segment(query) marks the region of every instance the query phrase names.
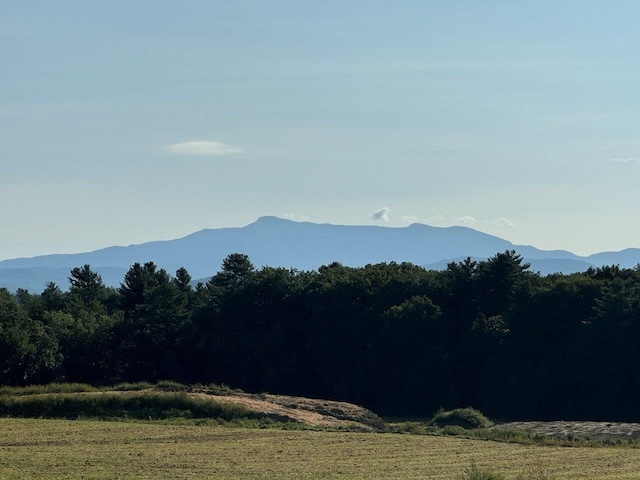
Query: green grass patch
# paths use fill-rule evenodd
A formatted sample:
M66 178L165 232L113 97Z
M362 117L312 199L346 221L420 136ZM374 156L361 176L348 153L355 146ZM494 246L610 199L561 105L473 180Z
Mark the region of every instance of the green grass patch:
M89 392L94 392L101 391L100 387L94 387L87 384L79 383L53 383L45 385L33 385L22 387L0 386L0 396L23 396L39 394L70 393Z
M39 395L0 397L0 416L28 418L63 418L67 419L88 418L98 418L102 419L117 418L148 419L187 418L211 418L222 419L227 421L240 418L251 419L259 419L265 416L235 404L220 403L204 398L192 397L183 392L136 392L112 393L88 393L80 394L59 393Z
M640 456L637 451L624 448L569 448L530 446L465 439L461 437L315 431L290 431L268 428L231 428L208 428L189 424L199 420L177 419L173 420L104 422L94 420L0 419L0 478L17 480L52 479L149 479L204 478L213 480L246 479L368 480L373 479L417 480L458 480L473 461L481 469L498 473L508 480L626 480L637 479L640 468ZM217 421L203 419L201 424L215 426ZM544 465L544 471L536 473L535 465Z
M149 390L154 388L154 384L147 382L138 382L134 383L121 383L116 385L112 388L107 388L108 390L121 391L134 391Z
M136 383L123 383L112 386L94 386L82 383L53 383L42 385L31 385L22 387L4 386L0 386L0 396L21 396L41 394L72 393L102 392L109 391L137 391L158 388L156 385L146 382L138 382ZM183 390L189 388L182 386ZM162 389L167 389L162 387L158 389Z

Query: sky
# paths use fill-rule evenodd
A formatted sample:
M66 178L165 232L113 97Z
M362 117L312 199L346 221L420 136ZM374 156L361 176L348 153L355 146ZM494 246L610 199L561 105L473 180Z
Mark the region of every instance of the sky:
M635 1L468 1L290 0L70 1L4 0L0 5L0 227L0 259L88 251L108 246L178 238L205 228L241 227L265 215L319 223L400 227L419 222L437 226L464 225L521 244L582 254L640 247L640 4Z

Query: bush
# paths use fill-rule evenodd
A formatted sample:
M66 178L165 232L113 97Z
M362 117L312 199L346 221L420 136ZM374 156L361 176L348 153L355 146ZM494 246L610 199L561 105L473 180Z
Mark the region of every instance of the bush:
M458 426L465 429L484 428L492 426L493 424L489 419L480 412L470 407L448 411L438 411L430 422L432 425L436 425L440 427L451 426Z

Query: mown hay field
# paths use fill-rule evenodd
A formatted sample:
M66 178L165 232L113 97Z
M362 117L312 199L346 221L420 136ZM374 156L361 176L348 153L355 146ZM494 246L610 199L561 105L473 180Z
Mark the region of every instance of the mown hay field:
M321 431L295 431L180 425L75 420L11 419L0 419L0 479L170 479L183 478L229 479L457 479L472 462L512 477L532 466L540 465L556 479L640 479L640 450L628 448L579 448L528 446L450 437Z

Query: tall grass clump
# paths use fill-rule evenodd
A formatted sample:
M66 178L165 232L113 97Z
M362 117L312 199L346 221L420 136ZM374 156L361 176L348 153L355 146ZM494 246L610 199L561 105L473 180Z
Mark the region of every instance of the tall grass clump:
M155 385L155 389L158 390L168 392L183 392L190 391L190 387L187 386L174 381L168 380L161 380Z
M113 386L112 390L117 391L134 391L149 390L154 388L154 384L147 382L142 382L128 383L120 383L114 386Z
M0 395L6 395L21 396L41 394L72 393L95 392L103 390L99 387L94 387L90 385L81 383L50 383L52 384L40 385L31 385L22 387L0 386Z
M233 388L225 384L216 384L202 385L198 384L193 386L193 391L216 395L229 395L242 394L245 392L241 389Z
M0 416L31 418L64 418L68 419L87 418L109 419L114 418L151 419L185 418L189 419L204 418L214 418L228 421L241 418L254 419L265 417L263 415L236 404L215 402L205 398L192 397L182 392L129 392L116 394L103 393L99 394L58 394L27 396L0 396Z

